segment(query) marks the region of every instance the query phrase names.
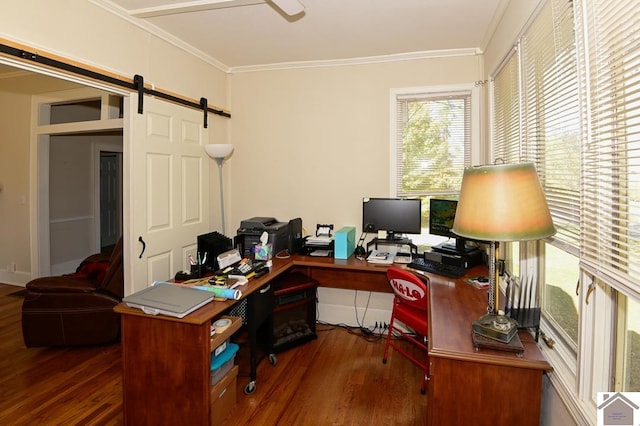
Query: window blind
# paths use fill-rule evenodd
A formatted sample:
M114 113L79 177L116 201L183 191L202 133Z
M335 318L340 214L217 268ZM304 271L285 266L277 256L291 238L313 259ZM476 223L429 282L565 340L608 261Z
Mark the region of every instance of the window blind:
M611 285L628 294L640 295L640 24L640 2L634 0L610 2L606 0L583 0L579 2L584 31L579 33L581 40L588 43L589 49L581 58L591 72L581 80L585 95L584 110L589 134L584 147L584 178L582 182L583 202L583 216L582 265L597 276L603 276Z
M580 118L573 8L572 3L565 0L548 0L520 40L523 101L522 128L524 139L522 155L524 159L535 163L557 231L553 239L555 244L578 256L580 241L580 190L581 156Z
M412 197L438 193L457 193L460 188L464 167L470 164L471 130L471 91L457 91L452 92L404 94L396 97L397 106L396 125L396 158L397 170L395 178L396 192L399 197Z
M493 127L492 125L494 147L493 152L494 159L502 159L506 163L516 163L521 162L520 149L520 90L519 61L517 51L513 50L492 81L493 91L492 108Z

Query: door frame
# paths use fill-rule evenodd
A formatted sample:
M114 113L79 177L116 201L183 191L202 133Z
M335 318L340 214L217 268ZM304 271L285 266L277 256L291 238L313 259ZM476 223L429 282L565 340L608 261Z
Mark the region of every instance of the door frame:
M50 137L57 134L76 133L88 133L116 129L122 131L122 141L123 161L126 154L125 119L107 120L103 118L97 122L76 122L61 124L43 124L40 117L48 112L50 104L93 98L100 96L104 98L106 93L125 97L125 94L116 92L110 88L88 86L78 79L67 79L86 87L59 91L55 91L39 95L33 95L31 103L31 114L30 207L32 221L30 225L31 237L31 279L52 274L50 249L51 245L50 233L49 188L50 152ZM99 251L99 237L96 241L95 219L99 212L94 210L93 214L94 222L94 230L90 236L90 244L95 251ZM99 166L96 172L94 152L91 165L92 169L93 189L96 184L96 175L99 182ZM127 182L127 178L124 174L123 166L123 182ZM123 200L123 209L128 208Z
M29 224L30 262L30 279L46 275L50 272L50 254L49 215L48 196L43 200L39 195L39 191L48 192L49 150L49 137L47 133L37 132L39 111L35 107L36 103L32 101L29 165L29 206L30 220ZM126 164L130 144L129 133L126 128L129 124L127 119L128 109L128 98L132 96L131 92L96 81L82 78L78 76L65 74L54 69L50 69L31 63L26 63L7 57L0 56L0 64L9 66L36 74L71 82L86 88L96 89L123 97L125 106L122 130L123 134L122 144L123 156L123 182L127 182L128 177ZM123 250L128 250L128 243L123 225ZM125 197L126 185L123 186L123 210L128 208Z

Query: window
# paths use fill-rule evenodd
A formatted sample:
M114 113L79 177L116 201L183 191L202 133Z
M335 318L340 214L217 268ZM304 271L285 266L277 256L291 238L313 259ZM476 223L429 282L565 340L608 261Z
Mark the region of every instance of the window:
M551 336L557 345L547 353L554 367L550 380L563 394L574 396L573 408L577 407L587 424L595 421L595 394L600 391L638 391L640 387L640 363L635 361L640 342L640 152L640 28L637 24L640 3L635 0L546 0L519 39L513 52L496 71L492 81L491 128L494 158L504 158L508 161L533 161L536 165L558 233L540 244L520 244L519 270L540 282L543 331Z
M545 245L540 257L540 263L533 273L541 284L543 325L558 343L562 342L566 351L563 355L572 372L569 376L573 387L577 381L578 348L580 323L580 307L576 289L580 273L579 268L581 146L576 47L575 41L573 8L570 2L554 0L547 2L520 40L520 51L522 100L522 142L519 149L527 160L534 162L540 176L557 232Z
M493 121L494 157L509 162L531 161L536 165L558 232L540 253L541 260L536 268L522 268L524 280L534 279L541 283L541 306L549 328L554 330L556 338L563 338L573 354L572 367L577 362L576 349L578 323L576 287L579 274L578 264L580 209L580 120L578 97L577 65L571 3L564 1L547 1L519 41L517 47L497 73L493 82L493 98L492 109ZM527 257L526 252L523 256L507 259L507 265L515 273L520 269L516 262Z
M393 113L392 132L391 194L403 198L413 198L417 197L422 198L423 220L421 241L413 241L417 244L435 244L443 239L428 235L428 220L429 198L433 196L444 197L456 196L460 188L464 168L470 165L472 140L478 131L476 107L477 88L470 85L463 87L431 88L417 88L397 90L392 91L391 108Z
M597 282L601 282L614 289L618 301L614 355L610 361L614 375L614 390L640 391L640 366L634 354L638 346L638 302L640 298L640 184L640 54L638 47L640 33L637 18L640 14L640 3L636 0L582 0L584 31L580 35L583 44L590 48L584 50L581 59L588 67L589 73L583 74L582 83L584 89L583 114L587 119L583 166L584 178L582 183L583 205L582 249L581 266Z
M550 326L554 329L556 338L560 338L573 354L577 355L579 324L579 311L578 300L575 293L579 276L579 262L577 257L550 244L546 244L544 256L544 275L542 292L543 296L542 305L544 314Z
M615 391L636 392L640 392L640 357L637 356L640 351L640 303L626 297L622 293L618 293L618 312L617 335L618 335L616 352L617 356L616 363L616 376Z

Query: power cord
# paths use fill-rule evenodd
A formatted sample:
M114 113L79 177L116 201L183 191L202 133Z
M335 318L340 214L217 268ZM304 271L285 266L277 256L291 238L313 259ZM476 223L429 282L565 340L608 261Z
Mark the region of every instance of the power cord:
M384 334L374 334L371 330L358 326L352 326L342 323L335 324L319 321L318 321L317 325L322 325L330 328L324 329L316 329L317 332L330 331L336 329L340 329L344 330L349 333L357 335L362 338L368 342L378 342L383 339Z

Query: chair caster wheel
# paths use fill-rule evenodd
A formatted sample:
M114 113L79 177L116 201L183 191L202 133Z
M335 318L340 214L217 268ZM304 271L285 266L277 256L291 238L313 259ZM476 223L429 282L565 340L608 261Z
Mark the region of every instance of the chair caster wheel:
M250 381L245 387L244 389L244 393L248 395L252 394L256 389L256 385L255 381Z

